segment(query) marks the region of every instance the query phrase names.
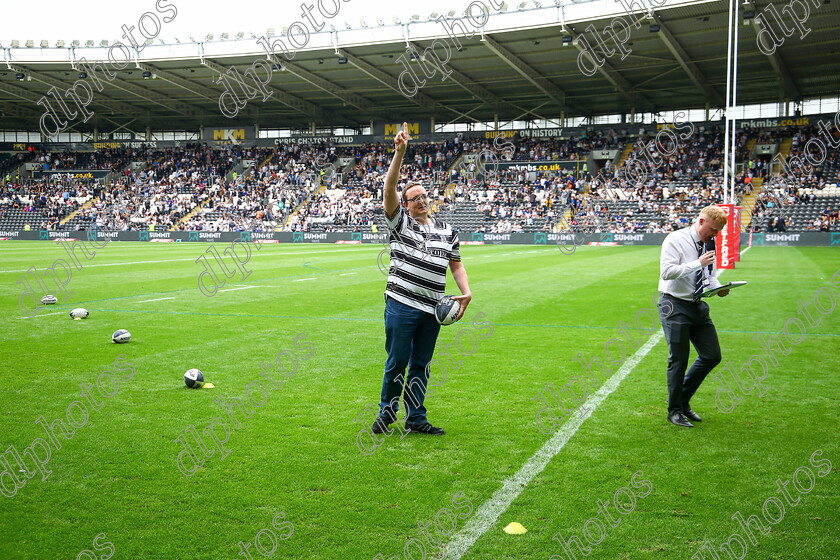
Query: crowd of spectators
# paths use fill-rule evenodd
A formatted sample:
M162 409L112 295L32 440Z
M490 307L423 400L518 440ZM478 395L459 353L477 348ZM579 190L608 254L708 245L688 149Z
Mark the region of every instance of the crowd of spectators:
M123 229L169 228L217 231L260 231L355 230L372 227L381 208L382 181L390 163L392 146L388 141L354 146L292 142L269 148L230 146L215 149L197 142L167 149L141 148L112 149L89 153L45 153L35 156L35 163L47 169L111 169L108 185L56 176L40 180L6 181L0 187L0 208L42 212L44 229L58 229L60 220L79 210L65 227ZM562 229L568 207L572 227L591 221L604 232L666 232L680 227L704 205L723 202L723 133L719 125L697 125L692 134L675 145L651 145L657 130L647 125L630 137L626 129L591 130L577 138L521 138L477 139L454 137L443 142L412 142L404 159L402 179L429 183L433 207L444 214L465 202L484 218L480 230L492 232L555 231ZM837 211L830 208L820 218L801 225L777 220L779 206L811 201L828 184L820 166L812 166L803 157L806 141L818 132L807 127L792 131L791 160L797 156L805 164L787 168L779 177L768 178L769 156L749 158L749 143L779 144L791 131L778 129L744 129L735 138L740 163L735 181L738 195L753 192L752 179L765 179L755 213L771 231L780 231L795 226L817 230L837 227ZM587 170L585 156L594 149L624 149L628 143L633 147L624 167L616 169L607 164L598 170ZM531 173L507 168L506 161L571 161L561 171ZM828 150L826 164L837 166L838 150ZM639 176L633 161L647 162Z

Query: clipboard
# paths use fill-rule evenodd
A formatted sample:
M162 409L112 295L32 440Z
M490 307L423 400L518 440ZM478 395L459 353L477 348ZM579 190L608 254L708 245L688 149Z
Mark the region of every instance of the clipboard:
M701 296L702 298L711 297L716 295L721 291L745 285L747 284L747 281L734 281L713 289L705 291Z

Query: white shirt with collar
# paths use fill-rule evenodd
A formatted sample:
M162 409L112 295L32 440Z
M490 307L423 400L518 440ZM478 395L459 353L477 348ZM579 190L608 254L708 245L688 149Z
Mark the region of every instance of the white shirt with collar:
M665 239L661 248L660 267L659 291L684 300L690 301L694 299L696 273L701 267L697 245L700 241L696 228L696 223L690 226L670 233ZM721 285L716 276L716 263L713 261L711 273L707 267L703 267L704 289L713 289Z

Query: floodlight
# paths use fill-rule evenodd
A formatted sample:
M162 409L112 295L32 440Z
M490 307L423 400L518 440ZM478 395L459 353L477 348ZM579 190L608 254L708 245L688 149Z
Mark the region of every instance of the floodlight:
M243 34L245 33L241 31L236 34L237 39L243 39L245 34Z
M439 14L436 12L432 12L429 16L429 20L432 21L437 20Z
M525 2L521 2L518 7L518 8L520 11L525 9L527 7L527 3Z
M536 8L541 8L541 3L537 0L533 0L533 2Z
M394 23L398 25L401 24L401 21L399 17L395 16L393 16Z
M32 40L27 40L25 44L27 48L31 48L34 47L34 41Z
M19 48L19 40L12 40L11 43L11 47L14 48Z
M49 46L48 40L41 40L40 46L42 47L40 48L48 48Z
M568 46L572 43L573 39L573 37L568 35L562 37L562 42L563 46Z
M273 36L275 32L275 29L273 28L268 28L267 31L267 35L269 36Z
M363 19L361 19L360 22L362 28L367 28L367 24L365 20Z
M94 45L94 41L92 40L87 40L86 42L86 46L89 47L93 47Z
M65 47L65 41L63 40L58 40L56 44L57 48L61 48Z
M411 17L412 20L415 21L419 21L420 17L420 15L418 14L413 14Z
M149 71L145 71L141 74L144 79L148 79L152 77L152 73Z
M78 40L73 40L71 44L74 47L79 47L80 45L80 41Z
M385 24L384 20L380 17L377 17L377 24L380 26L384 26Z
M108 45L108 41L103 39L100 43L100 46L105 47L109 46Z
M214 37L214 35L212 34L207 34L205 39L208 41L212 41Z
M339 57L338 60L338 64L347 64L348 62L348 61L347 57Z
M454 17L456 13L454 10L450 10L448 14L448 17Z
M352 27L349 23L345 21L344 24L345 24L345 28L348 30L352 29Z
M221 39L223 40L227 40L229 38L229 34L227 32L223 32L221 35Z
M15 75L16 79L23 81L25 78L26 77L24 73L16 73Z

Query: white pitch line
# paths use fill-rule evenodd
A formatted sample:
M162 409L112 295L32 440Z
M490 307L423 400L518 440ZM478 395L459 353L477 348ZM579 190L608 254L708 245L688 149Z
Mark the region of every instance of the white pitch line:
M165 263L169 262L192 261L196 260L192 258L178 258L174 259L141 261L93 264L83 264L83 268L119 266L128 265ZM332 249L324 250L292 252L264 253L254 253L252 257L268 256L272 257L283 256L312 255L310 254L328 254L336 251L333 247ZM361 251L370 250L372 246L363 246L361 247L347 247L342 250L351 251ZM0 274L9 273L28 272L29 268L22 270L0 270Z
M500 517L534 477L541 473L553 457L559 453L581 425L604 400L617 388L620 383L663 337L661 329L650 337L644 345L580 407L578 414L573 414L558 430L523 466L517 473L507 478L499 489L483 504L479 507L463 529L456 533L447 545L442 557L445 560L459 560L471 547Z
M219 290L221 292L234 291L260 287L261 286L244 286L246 287L231 288L227 289Z
M53 315L62 314L66 312L54 312L52 313L44 314L40 314L33 316L28 316L20 317L23 319L28 319L46 316Z
M175 299L175 297L166 297L162 298L159 298L155 299L145 300L137 302L135 303L142 303L158 301Z
M343 273L338 276L354 275L358 273L355 272L352 272L350 273Z
M310 278L304 278L292 280L295 282L301 281L316 280L316 278L312 277Z

